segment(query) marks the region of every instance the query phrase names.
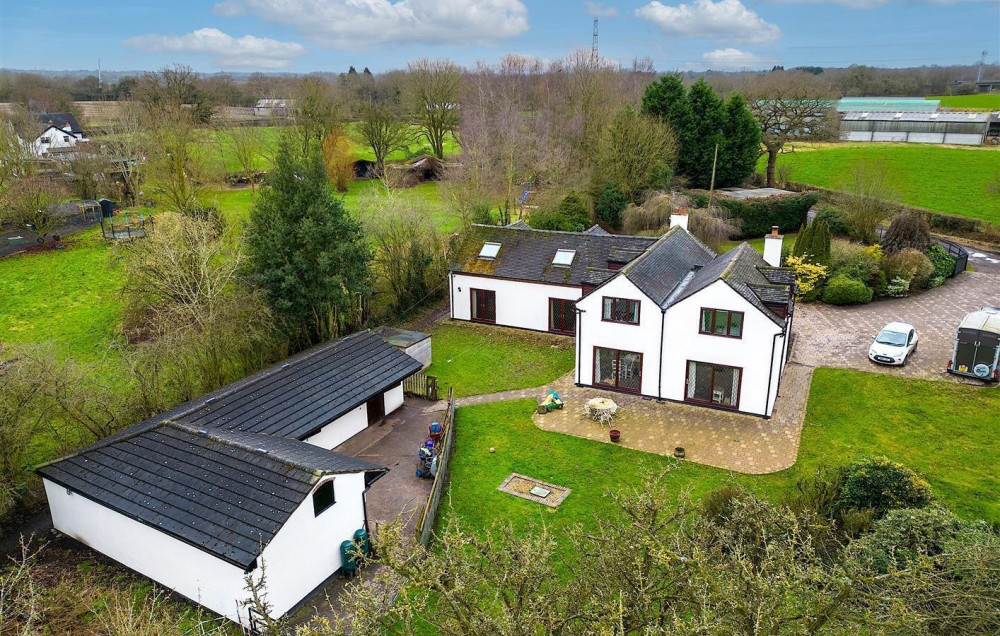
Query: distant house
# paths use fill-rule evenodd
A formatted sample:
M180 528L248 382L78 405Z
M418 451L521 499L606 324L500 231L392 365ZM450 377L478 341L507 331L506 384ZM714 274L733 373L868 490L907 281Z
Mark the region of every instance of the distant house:
M770 417L787 355L794 304L794 277L791 271L779 268L781 239L776 230L765 240L766 261L746 243L723 255L716 255L686 230L687 214L674 214L675 226L659 238L616 236L594 230L582 233L535 230L522 226L499 228L477 226L451 276L451 318L572 335L576 338L576 384Z
M285 98L265 98L258 100L254 107L254 116L261 117L287 117L291 115L294 103L293 100Z
M33 153L38 156L44 156L52 152L75 147L79 143L88 141L74 116L67 113L43 113L38 116L45 128L30 145Z
M342 568L340 545L368 527L365 492L388 469L330 450L403 404L402 380L421 369L421 364L368 331L320 346L37 469L43 481L55 528L213 611L251 628L257 618L240 602L248 599L245 576L258 580L266 566L268 599L274 619L286 614Z

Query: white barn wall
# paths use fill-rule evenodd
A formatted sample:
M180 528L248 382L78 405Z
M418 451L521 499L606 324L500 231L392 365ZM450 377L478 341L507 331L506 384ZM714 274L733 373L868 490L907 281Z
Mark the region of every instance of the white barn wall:
M304 440L308 443L328 449L333 449L363 430L368 427L367 405L363 404L323 427L319 432Z
M768 396L768 382L773 346L775 357L775 373L771 379L771 392L775 391L781 368L778 364L782 357L782 341L774 342L774 335L783 329L722 281L717 281L692 296L672 306L667 312L664 349L662 398L684 401L688 360L712 363L743 368L738 411L760 415L769 415ZM723 309L744 312L743 337L739 339L709 335L699 333L701 308Z
M540 331L549 331L549 298L557 298L577 301L582 295L581 287L516 281L489 277L471 276L457 273L452 275L451 288L452 319L471 321L471 303L470 288L496 291L496 325L501 326L508 326Z
M404 402L404 395L402 383L388 390L384 394L384 411L386 415L402 407Z
M586 385L593 385L594 348L599 347L629 351L643 354L641 374L641 394L656 396L657 392L662 311L656 304L624 276L618 276L577 303L577 308L584 313L579 314L577 333L577 382ZM602 321L603 307L603 297L614 297L640 301L639 325Z
M69 536L213 611L232 620L240 620L238 602L247 597L243 570L201 550L103 506L77 493L69 494L65 488L43 478L54 527Z
M364 473L338 475L334 477L335 504L317 517L314 513L311 494L307 497L265 548L260 559L266 569L267 585L267 600L271 604L274 618L283 615L293 608L307 595L341 567L340 543L353 539L355 531L364 527ZM254 574L259 575L259 569Z

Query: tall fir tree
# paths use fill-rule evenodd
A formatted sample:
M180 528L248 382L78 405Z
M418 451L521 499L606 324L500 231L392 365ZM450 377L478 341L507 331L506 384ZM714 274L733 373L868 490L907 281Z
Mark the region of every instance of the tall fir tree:
M738 93L732 93L726 104L726 114L723 135L724 140L717 172L716 187L740 186L754 171L760 155L761 143L761 129L743 97Z
M678 159L678 170L689 178L693 187L700 188L709 188L711 184L712 171L717 144L720 151L719 162L724 161L725 157L721 155L723 142L723 126L725 119L725 107L723 102L715 93L711 86L701 78L691 86L688 95L688 100L693 117L693 124L689 132L690 144Z
M370 264L372 255L363 235L362 226L345 211L341 202L332 196L325 166L318 149L313 148L301 159L286 142L279 149L274 168L270 175L271 186L263 189L251 212L246 237L250 278L264 293L275 313L282 321L285 332L296 346L304 347L335 337L346 327L355 324L353 310L357 295L369 291L371 284Z

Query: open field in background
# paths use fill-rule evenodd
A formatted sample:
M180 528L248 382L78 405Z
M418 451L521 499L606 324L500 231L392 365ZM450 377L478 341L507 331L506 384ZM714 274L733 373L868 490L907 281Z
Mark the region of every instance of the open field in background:
M1000 110L1000 94L974 94L972 95L946 96L927 97L933 101L934 99L941 100L941 106L946 108L957 109L988 110Z
M1000 223L1000 148L964 148L914 144L839 143L835 144L794 144L794 151L779 155L778 167L787 166L792 181L833 189L844 189L858 164L883 166L890 185L896 192L901 203L943 212ZM762 160L757 169L763 173L764 164Z
M765 476L740 475L683 461L664 478L671 497L688 492L696 497L733 479L773 502L794 491L797 480L812 475L818 466L844 464L865 455L885 455L925 474L938 498L962 517L1000 521L1000 506L994 494L1000 489L1000 479L995 470L1000 454L992 440L1000 419L1000 391L950 383L910 379L848 370L817 369L814 376L798 462L789 470ZM452 507L449 512L470 532L489 528L498 520L511 523L515 532L522 532L536 522L543 522L558 540L561 552L571 549L560 533L578 523L588 525L613 511L613 503L603 495L605 488L627 488L641 485L644 473L661 471L675 465L674 459L538 429L531 420L534 400L519 400L460 408L449 501ZM512 471L572 489L570 496L555 510L495 490Z

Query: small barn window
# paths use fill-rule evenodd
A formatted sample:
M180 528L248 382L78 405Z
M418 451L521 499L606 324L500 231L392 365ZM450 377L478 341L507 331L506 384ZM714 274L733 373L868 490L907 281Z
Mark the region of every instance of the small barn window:
M314 515L318 516L323 512L335 504L334 487L334 481L330 480L321 484L315 491L313 495Z
M483 246L479 254L479 258L492 259L496 258L503 244L491 242L486 242Z
M570 266L574 260L576 251L574 250L562 249L558 249L553 259L552 264L559 266Z

